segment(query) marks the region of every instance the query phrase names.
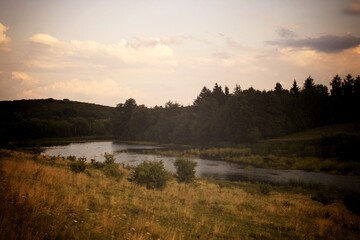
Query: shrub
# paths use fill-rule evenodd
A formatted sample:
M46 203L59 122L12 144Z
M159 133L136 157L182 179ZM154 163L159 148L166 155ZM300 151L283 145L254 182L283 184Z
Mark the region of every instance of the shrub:
M119 180L123 177L124 173L119 169L119 165L115 163L111 164L105 164L103 168L102 169L103 172L106 176L116 178L114 179Z
M180 159L180 158L176 160L174 164L176 169L176 177L178 181L178 182L182 182L189 183L194 181L195 177L195 172L196 174L195 168L197 165L197 163L188 159Z
M163 189L166 185L167 182L169 178L169 174L165 169L162 161L145 161L139 165L134 168L131 174L131 176L129 180L138 184L146 186L149 189Z
M115 159L114 154L109 153L105 152L104 155L105 160L104 163L107 164L113 164L115 163Z
M260 184L259 187L259 192L264 195L269 195L271 191L271 186L268 184Z
M69 155L71 156L67 156L67 160L74 161L76 161L76 156Z
M86 168L86 158L79 158L78 160L73 162L70 164L70 168L73 172L77 173L84 172Z
M100 169L104 167L106 165L102 162L96 161L95 159L91 159L91 166L96 169Z

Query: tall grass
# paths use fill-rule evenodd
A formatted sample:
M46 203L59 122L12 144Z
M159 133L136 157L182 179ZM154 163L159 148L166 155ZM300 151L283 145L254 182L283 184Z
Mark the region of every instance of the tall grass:
M69 165L71 161L38 156L37 158L30 154L1 150L0 155L1 182L0 189L0 239L357 239L360 228L360 216L351 212L339 201L325 205L311 199L311 192L277 191L276 187L271 187L271 191L261 192L258 185L243 183L223 185L198 179L192 184L180 184L173 180L161 191L147 189L127 181L125 177L117 180L104 174L101 170L88 167L84 173L75 174L71 171ZM126 169L122 169L125 175L129 175Z

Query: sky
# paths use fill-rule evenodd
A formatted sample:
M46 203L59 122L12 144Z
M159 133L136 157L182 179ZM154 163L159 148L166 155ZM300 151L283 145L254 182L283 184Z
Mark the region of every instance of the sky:
M337 74L344 78L346 74L360 75L360 0L354 0L216 0L60 0L0 0L0 100L34 99L53 98L87 102L113 106L133 97L138 104L144 104L149 107L164 105L167 101L177 102L182 105L191 105L204 86L212 89L215 83L229 87L230 91L238 84L244 89L251 87L260 90L272 90L278 81L284 88L289 89L295 79L300 87L310 74L314 79L315 83L329 85L330 80Z

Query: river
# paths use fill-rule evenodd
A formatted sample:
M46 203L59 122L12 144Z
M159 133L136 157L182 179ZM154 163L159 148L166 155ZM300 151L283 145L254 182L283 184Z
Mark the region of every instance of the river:
M326 185L360 192L360 176L352 176L334 175L325 173L313 172L308 172L300 170L279 170L247 167L241 164L196 158L191 159L197 162L196 173L197 177L215 178L220 180L243 181L255 181L273 183L280 183L297 182ZM174 164L176 157L168 157L146 154L140 154L132 152L126 152L126 150L133 149L150 149L157 148L157 146L144 145L124 144L115 143L110 141L103 142L70 143L72 144L46 147L42 154L53 156L68 156L85 157L89 160L94 159L98 161L103 161L105 152L115 154L116 162L126 165L137 165L144 161L163 161L165 168L171 172L175 172Z

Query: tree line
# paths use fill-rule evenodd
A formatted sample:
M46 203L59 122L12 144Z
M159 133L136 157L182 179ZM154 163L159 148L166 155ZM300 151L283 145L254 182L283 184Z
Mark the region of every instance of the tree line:
M188 144L196 144L201 145L208 144L254 142L264 139L272 138L299 131L330 124L360 121L360 76L354 77L349 74L344 79L337 75L330 81L330 92L325 85L315 83L314 79L310 75L300 87L295 79L289 90L283 88L280 83L276 83L274 89L269 91L259 91L251 87L243 91L238 84L231 93L228 87L222 87L217 84L211 89L204 86L191 106L185 106L169 101L165 105L149 108L143 105L137 105L136 101L131 98L116 106L113 121L113 133L116 138L122 140L130 140L153 141L163 143Z
M4 143L14 140L31 139L35 138L105 136L123 140L151 141L163 143L188 144L200 145L228 143L255 142L264 139L273 138L287 134L329 124L359 121L360 97L360 76L354 77L349 74L342 79L338 74L330 82L330 90L324 85L315 83L314 79L310 76L299 86L295 79L290 89L284 89L280 83L276 83L273 90L265 91L256 90L251 87L244 90L238 84L232 91L227 87L223 87L217 84L211 89L203 87L191 106L182 106L178 103L169 101L163 106L157 106L150 108L136 103L135 99L130 98L123 103L118 104L115 108L93 104L76 102L67 99L61 100L52 99L4 101L0 102L0 143Z

